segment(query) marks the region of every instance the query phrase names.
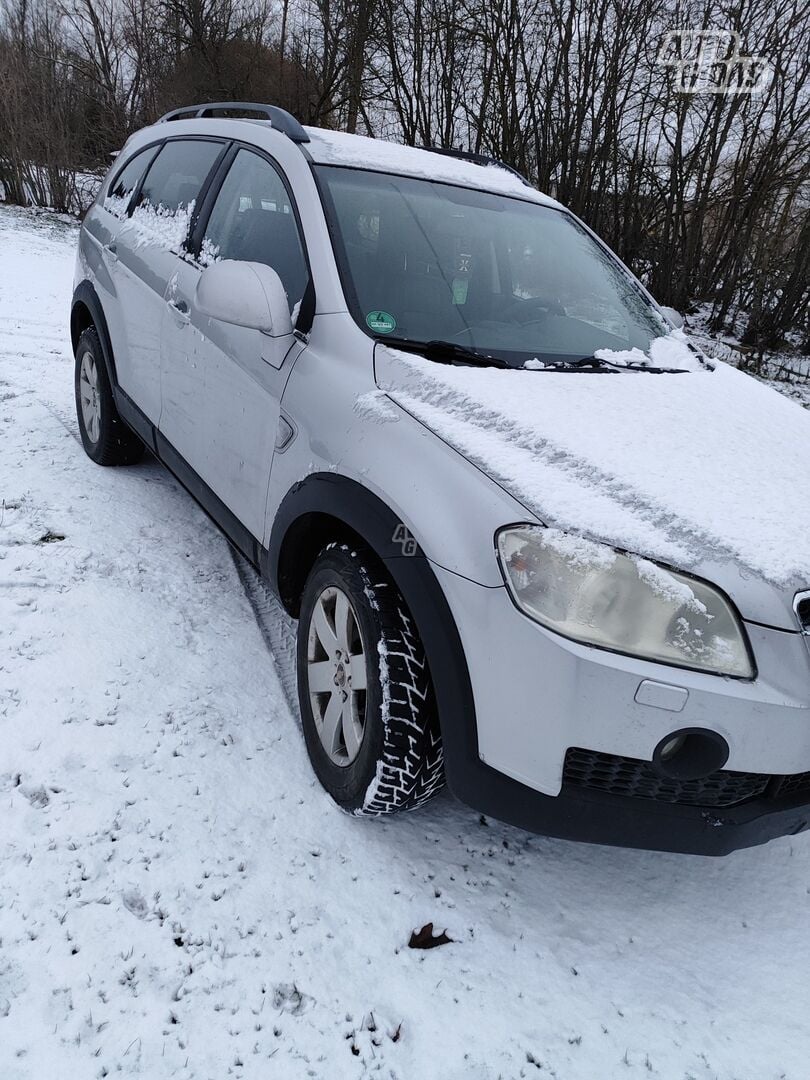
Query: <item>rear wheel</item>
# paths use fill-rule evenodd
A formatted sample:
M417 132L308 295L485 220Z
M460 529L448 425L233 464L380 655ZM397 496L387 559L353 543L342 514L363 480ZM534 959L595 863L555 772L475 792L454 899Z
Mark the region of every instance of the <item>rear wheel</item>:
M298 627L298 689L304 734L312 765L323 786L341 807L357 814L374 816L412 808L428 800L443 784L442 748L435 700L426 658L412 619L397 588L370 553L335 544L320 553L305 585Z
M79 339L75 356L75 393L78 424L84 449L91 459L101 465L120 465L137 463L144 454L144 445L120 418L114 400L97 332L92 326L84 330Z

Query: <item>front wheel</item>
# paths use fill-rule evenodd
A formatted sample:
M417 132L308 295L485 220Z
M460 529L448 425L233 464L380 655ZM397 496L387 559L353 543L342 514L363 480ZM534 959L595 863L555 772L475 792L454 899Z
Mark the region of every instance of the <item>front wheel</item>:
M396 586L369 553L334 544L322 551L311 571L303 593L297 636L298 690L305 741L314 770L325 789L344 810L362 815L374 816L417 807L438 791L443 783L442 749L435 699L426 657L410 614Z

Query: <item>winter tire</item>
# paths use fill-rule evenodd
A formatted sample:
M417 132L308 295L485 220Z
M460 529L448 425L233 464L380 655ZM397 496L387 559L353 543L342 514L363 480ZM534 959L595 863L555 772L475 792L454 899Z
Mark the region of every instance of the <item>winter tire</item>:
M430 799L443 785L443 759L436 704L424 650L402 596L370 552L334 545L323 550L311 570L303 594L297 636L298 692L305 740L312 765L323 787L342 808L359 815L374 816L413 808Z
M134 464L143 457L144 445L120 418L114 400L97 332L92 326L84 330L78 341L75 357L75 395L78 422L82 443L87 454L96 463L104 466Z

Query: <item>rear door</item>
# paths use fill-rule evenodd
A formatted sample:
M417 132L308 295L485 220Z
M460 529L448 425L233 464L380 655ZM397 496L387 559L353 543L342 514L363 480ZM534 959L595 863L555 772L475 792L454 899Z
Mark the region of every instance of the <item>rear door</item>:
M117 265L117 239L123 223L127 218L130 203L148 167L160 148L156 143L129 156L112 174L105 189L87 213L82 230L82 246L103 308L112 345L118 375L130 384L131 364L124 315L118 292L121 282L121 273ZM90 243L84 244L85 237L91 238Z
M118 384L154 424L159 421L161 406L160 336L166 286L184 254L189 227L211 171L227 145L225 141L200 138L169 139L160 147L134 197L129 200L125 217L114 241L113 273L118 297L122 334L126 341L123 364L117 364Z
M262 262L276 269L286 290L291 314L298 308L310 279L293 200L279 167L265 155L249 147L236 147L202 233L198 263L181 263L168 284L163 325L162 352L163 408L159 431L249 531L262 539L268 483L279 416L279 403L294 356L303 348L291 333L287 338L270 338L253 329L225 323L200 314L195 307L195 289L206 264L218 259Z

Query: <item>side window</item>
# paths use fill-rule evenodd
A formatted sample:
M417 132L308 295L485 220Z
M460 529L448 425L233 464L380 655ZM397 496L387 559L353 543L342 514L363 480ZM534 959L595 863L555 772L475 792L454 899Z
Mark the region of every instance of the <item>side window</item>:
M224 259L265 263L276 271L284 285L291 311L302 299L309 275L297 224L289 196L279 173L265 158L241 148L235 157L216 199L205 231L200 258L203 263Z
M152 146L135 154L124 166L119 172L111 184L103 202L104 208L121 218L125 216L132 195L142 176L157 152L159 146Z
M147 173L132 214L132 220L138 231L140 242L154 243L178 251L185 242L193 210L203 184L222 150L222 143L203 140L174 140L164 144Z

